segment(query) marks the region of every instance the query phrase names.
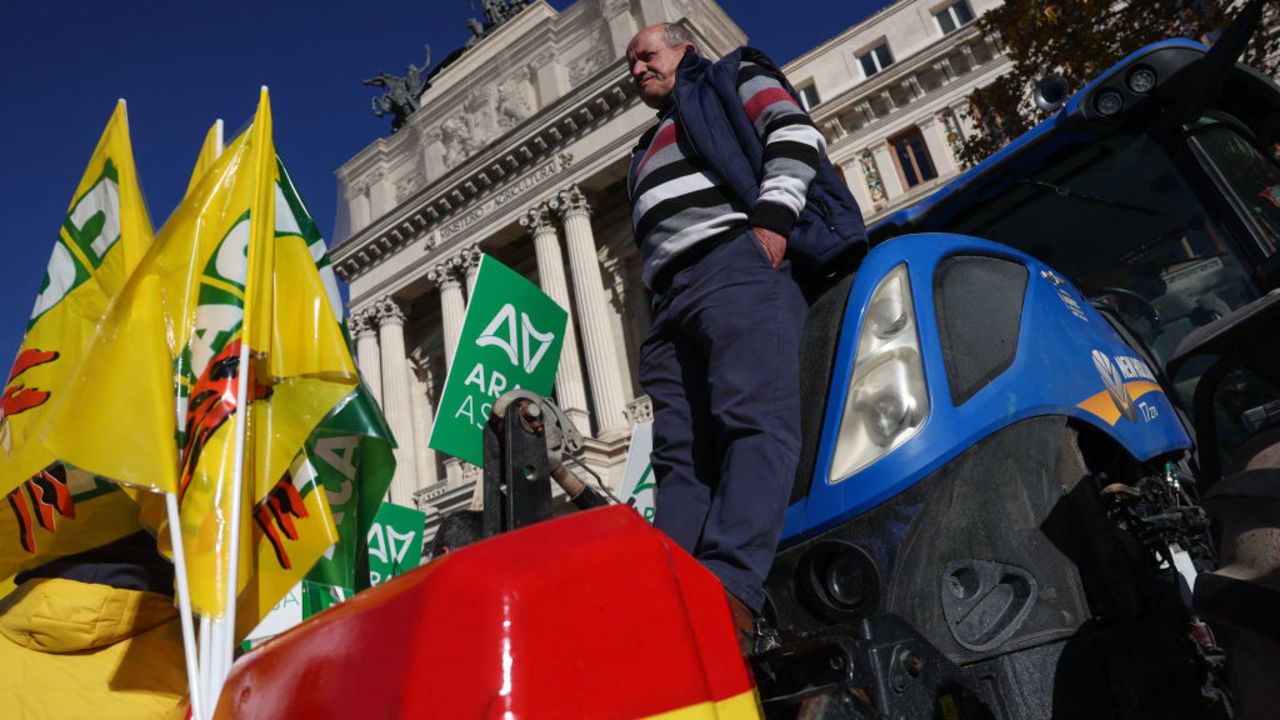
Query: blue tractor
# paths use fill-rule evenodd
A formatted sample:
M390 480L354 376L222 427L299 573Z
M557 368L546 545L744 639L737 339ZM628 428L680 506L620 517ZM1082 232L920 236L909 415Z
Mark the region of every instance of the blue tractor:
M753 659L765 707L771 717L834 718L897 717L1135 718L1274 717L1280 673L1280 364L1274 362L1280 341L1280 170L1280 90L1271 79L1234 62L1262 3L1256 2L1213 48L1177 39L1142 48L1069 97L1049 97L1060 84L1041 84L1042 101L1058 108L1048 120L921 202L872 227L873 247L855 275L832 286L810 311L803 362L806 441Z

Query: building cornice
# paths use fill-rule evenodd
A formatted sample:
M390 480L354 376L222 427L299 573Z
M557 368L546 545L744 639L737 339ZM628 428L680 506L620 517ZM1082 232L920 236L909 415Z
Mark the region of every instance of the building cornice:
M845 135L830 138L830 131L833 121L838 122L840 117L854 114L863 106L886 93L913 82L919 87L922 74L937 70L942 63L971 52L976 46L989 42L996 52L993 60L974 67L966 75L972 75L992 62L1002 60L1004 56L995 40L983 35L976 25L972 24L965 28L943 38L906 59L829 99L825 99L810 114L816 126L827 131L829 146L837 146L855 137L862 128L877 124L886 116L878 115L875 123L864 122L854 129L842 123ZM944 86L959 80L964 76L948 77ZM908 87L908 91L913 97L917 93Z
M348 282L395 254L397 250L443 226L475 204L519 179L529 170L560 152L585 130L637 103L638 99L625 69L625 59L618 59L597 73L596 80L573 90L553 105L537 113L507 133L492 140L487 148L433 182L411 194L385 215L339 244L332 252L336 273Z
M572 171L567 173L556 172L551 186L519 195L520 201L504 212L495 212L444 242L431 237L430 251L433 263L446 259L461 248L465 248L475 242L474 237L487 235L493 227L507 224L519 220L521 207L525 208L554 196L557 190L596 176L618 162L635 143L636 134L622 134L584 159L572 159ZM407 262L398 267L395 271L367 286L352 286L349 303L352 312L383 296L394 294L396 290L425 277L430 278L430 264ZM467 213L489 201L489 195L474 206L467 208ZM548 163L564 163L564 159L559 156L545 160ZM467 214L463 213L447 220L451 223ZM538 167L525 174L517 182L537 171ZM567 170L568 164L557 165L558 170ZM498 191L501 192L514 186L509 184Z

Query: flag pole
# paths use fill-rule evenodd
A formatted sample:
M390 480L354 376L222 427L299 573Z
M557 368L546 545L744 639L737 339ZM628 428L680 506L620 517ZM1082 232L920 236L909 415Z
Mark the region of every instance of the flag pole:
M233 484L231 490L231 502L229 552L224 614L219 622L222 636L217 640L213 652L217 656L212 693L216 699L220 693L234 658L236 611L240 545L241 505L243 495L245 438L247 427L250 351L247 322L242 325L237 378L237 401L233 472ZM247 290L248 279L246 274L246 300L249 296ZM246 306L246 320L250 311Z
M166 492L165 499L175 570L176 589L183 641L192 720L206 720L213 712L206 713L203 701L207 696L208 684L206 674L209 666L208 651L207 618L201 617L201 642L197 646L184 546L181 531L179 506L176 494ZM223 150L223 121L219 118L215 123L215 157L220 156ZM184 403L180 400L175 408L177 427L181 430L185 429L186 420ZM204 662L199 662L198 654L204 656Z
M253 311L251 302L250 281L253 274L251 264L245 274L244 291L244 316L241 327L241 344L238 363L233 474L230 523L229 555L223 624L221 646L214 651L223 653L213 681L212 693L215 698L219 695L229 673L234 656L240 543L241 507L243 492L246 435L249 410L248 403L250 379L250 318ZM258 224L264 220L262 208L255 208L251 223L255 215ZM253 257L254 250L251 244L246 261ZM254 148L255 155L264 151L259 141L259 147ZM268 88L264 85L260 92L265 95ZM260 169L263 163L255 162L255 168Z
M180 616L190 700L191 710L193 720L205 720L206 716L203 706L194 629L193 617L179 517L177 497L175 493L165 492L165 499L175 570L176 589Z
M201 614L199 633L199 667L201 671L199 675L200 691L203 698L211 698L209 678L212 660L211 650L213 642L212 624L209 617Z

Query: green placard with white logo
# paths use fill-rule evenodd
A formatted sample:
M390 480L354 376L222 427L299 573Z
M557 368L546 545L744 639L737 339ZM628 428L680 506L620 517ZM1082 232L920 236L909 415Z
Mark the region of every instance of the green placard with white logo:
M409 571L420 565L426 516L424 512L390 503L383 503L377 513L368 535L370 585L377 585L391 578Z
M543 395L551 394L567 321L567 312L523 276L487 255L481 261L473 294L467 308L463 329L437 410L429 446L479 466L483 463L483 429L494 401L507 391L520 388Z
M645 520L652 524L655 517L655 500L656 482L654 478L651 457L653 438L653 425L649 423L637 423L634 428L628 450L622 483L619 488L619 496L622 502L636 510Z

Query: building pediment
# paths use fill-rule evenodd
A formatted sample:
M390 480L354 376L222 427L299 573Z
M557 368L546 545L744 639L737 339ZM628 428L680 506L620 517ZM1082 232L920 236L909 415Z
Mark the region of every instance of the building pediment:
M397 208L336 246L333 252L335 269L348 282L411 242L446 243L500 206L519 199L568 166L573 157L563 151L577 136L608 121L611 116L639 102L625 70L625 64L620 58L593 82L574 89L559 102L512 128L432 182L398 199Z
M687 0L582 0L559 12L541 0L529 5L431 75L429 87L419 96L419 107L393 136L376 140L337 170L340 212L335 229L335 257L355 256L358 244L368 258L386 251L434 226L440 219L518 175L573 137L634 96L622 60L627 42L641 26L676 18L690 26L707 55L718 56L746 40L740 30L714 2ZM358 273L358 264L348 263L347 272Z

